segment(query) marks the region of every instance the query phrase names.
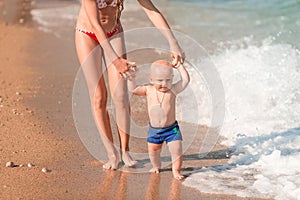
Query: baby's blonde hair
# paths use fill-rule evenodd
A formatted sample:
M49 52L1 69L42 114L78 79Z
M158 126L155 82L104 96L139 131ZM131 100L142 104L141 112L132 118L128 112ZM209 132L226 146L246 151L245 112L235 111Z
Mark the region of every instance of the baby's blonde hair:
M152 78L153 74L154 74L158 71L156 70L159 70L163 68L169 71L169 73L173 75L173 69L172 65L169 61L165 60L158 60L156 61L151 64L150 75Z
M167 68L167 66L172 68L172 65L169 61L165 60L158 60L154 62L153 62L151 66L156 65L162 66L166 66Z

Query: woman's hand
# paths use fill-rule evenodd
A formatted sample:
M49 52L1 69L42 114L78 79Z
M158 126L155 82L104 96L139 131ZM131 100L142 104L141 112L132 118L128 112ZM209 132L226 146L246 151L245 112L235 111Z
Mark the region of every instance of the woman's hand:
M178 44L177 41L175 44L171 44L171 49L170 47L171 52L172 64L174 66L176 66L180 64L183 64L185 60L185 53Z
M133 73L135 73L137 71L136 64L135 62L132 62L122 58L120 58L116 59L113 63L113 64L120 75L122 77L126 79Z

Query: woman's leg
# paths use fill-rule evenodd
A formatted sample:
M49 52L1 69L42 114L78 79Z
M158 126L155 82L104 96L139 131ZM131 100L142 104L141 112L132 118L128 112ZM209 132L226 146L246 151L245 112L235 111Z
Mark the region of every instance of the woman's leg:
M111 63L106 63L108 67L108 76L111 95L115 106L116 114L116 119L120 141L120 146L122 154L122 159L126 166L133 166L137 164L137 162L133 160L130 156L128 152L129 150L130 116L129 98L128 96L127 81L121 77L115 68ZM118 36L110 40L110 42L117 53L119 57L125 57L125 48L124 39L123 35L119 34ZM106 58L109 55L105 55Z
M102 58L102 51L99 45L90 38L84 34L80 32L76 31L76 40L75 40L78 57L80 62L87 82L92 108L93 113L96 124L104 145L107 152L108 157L109 161L103 165L104 168L109 169L117 169L119 161L118 153L114 146L113 142L113 138L108 113L106 108L107 102L107 91L103 75Z

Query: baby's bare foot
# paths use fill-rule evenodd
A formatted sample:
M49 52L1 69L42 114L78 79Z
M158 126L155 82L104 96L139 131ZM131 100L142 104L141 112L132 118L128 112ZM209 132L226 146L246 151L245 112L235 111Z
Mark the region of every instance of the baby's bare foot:
M159 168L153 168L149 170L149 172L154 173L160 173Z
M118 156L112 155L113 156L109 156L109 161L103 165L104 170L105 169L109 169L116 170L118 168L120 160L119 160Z
M125 165L125 166L129 167L133 167L133 166L137 165L138 162L132 159L128 151L122 151L122 159Z

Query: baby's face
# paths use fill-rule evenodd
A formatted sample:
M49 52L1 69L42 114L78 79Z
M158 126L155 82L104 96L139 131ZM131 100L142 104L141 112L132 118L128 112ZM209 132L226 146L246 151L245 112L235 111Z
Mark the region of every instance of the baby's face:
M173 77L173 75L172 68L168 67L160 67L158 68L157 68L151 72L151 76L150 80L153 85L158 91L162 92L166 92L170 90L172 85Z

